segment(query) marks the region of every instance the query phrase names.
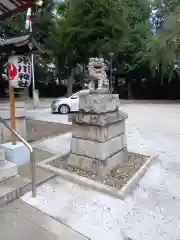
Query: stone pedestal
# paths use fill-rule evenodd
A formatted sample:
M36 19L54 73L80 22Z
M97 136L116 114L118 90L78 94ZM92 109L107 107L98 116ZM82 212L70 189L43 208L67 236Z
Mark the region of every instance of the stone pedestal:
M30 153L27 147L22 143L17 141L16 145L12 145L12 143L11 142L3 144L0 145L0 153L3 149L5 155L5 159L10 162L12 162L18 165L21 165L30 162Z
M92 94L80 96L79 105L80 110L78 114L72 117L73 130L71 146L71 153L68 160L68 164L73 167L95 172L101 176L105 175L114 168L120 165L124 161L128 158L127 154L127 150L125 140L125 120L128 116L126 114L119 110L120 101L118 95L102 94Z
M36 108L40 107L39 106L39 92L36 88L36 90L34 90L33 95L33 106Z

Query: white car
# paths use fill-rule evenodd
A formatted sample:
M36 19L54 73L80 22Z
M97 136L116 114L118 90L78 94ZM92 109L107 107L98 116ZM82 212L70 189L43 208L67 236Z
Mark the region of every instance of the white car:
M82 94L88 94L89 92L89 91L87 88L86 90L82 90L78 92L67 98L59 98L53 101L51 105L51 112L54 113L66 114L70 112L80 111L79 110L79 95Z

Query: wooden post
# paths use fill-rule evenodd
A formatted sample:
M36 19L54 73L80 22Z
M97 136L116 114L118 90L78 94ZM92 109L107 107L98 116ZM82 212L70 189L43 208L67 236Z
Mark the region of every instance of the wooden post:
M15 108L14 93L14 88L10 87L10 92L9 90L10 96L10 112L11 124L11 128L15 130L16 130L16 125L15 112ZM12 136L12 145L16 145L16 137L13 133Z

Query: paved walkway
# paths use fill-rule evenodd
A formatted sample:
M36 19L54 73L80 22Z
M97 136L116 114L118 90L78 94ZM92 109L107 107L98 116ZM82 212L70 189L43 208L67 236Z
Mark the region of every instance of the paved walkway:
M49 108L46 108L44 109L27 110L26 113L26 117L27 119L43 121L52 122L67 124L71 125L71 124L68 120L68 115L53 114L51 113Z
M38 194L36 199L31 199L28 194L22 198L34 206L64 222L68 225L92 239L96 240L101 238L105 239L120 240L123 234L134 240L155 240L180 240L180 151L180 105L176 104L127 104L123 106L123 110L127 112L129 116L127 127L128 143L129 150L153 155L159 153L160 157L158 162L152 166L140 182L138 188L128 197L123 201L111 197L92 190L81 187L57 177L55 180L51 180L45 184L38 188Z
M88 239L61 223L50 217L20 200L18 200L0 209L0 239L5 240L62 240L88 240Z
M65 134L53 137L40 141L33 143L32 146L37 149L44 151L48 151L50 153L57 155L63 155L61 156L68 154L70 151L70 145L71 141L72 133L68 132L69 133L65 133Z

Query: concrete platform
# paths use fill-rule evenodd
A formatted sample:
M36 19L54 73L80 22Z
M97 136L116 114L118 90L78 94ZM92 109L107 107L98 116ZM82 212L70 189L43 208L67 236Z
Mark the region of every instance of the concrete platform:
M47 138L49 139L44 139L44 140L33 143L32 142L32 147L42 151L46 151L54 155L59 154L57 155L61 154L64 155L69 153L70 151L70 146L72 135L71 131L66 133L58 136Z
M8 142L0 145L0 149L4 151L5 155L5 159L18 165L21 165L30 162L30 153L27 147L21 142L17 141L15 146L14 144L13 146L12 142Z
M51 216L57 220L69 226L84 235L88 237L92 240L97 240L101 239L108 240L124 240L124 237L121 231L122 227L119 221L118 223L119 210L123 208L124 204L122 200L115 200L109 196L102 194L98 192L78 185L63 179L59 176L48 181L42 185L38 187L37 192L37 196L34 200L29 193L28 193L21 198L22 200L43 212ZM115 210L118 215L117 217L115 214ZM117 211L117 204L119 209ZM137 240L142 240L140 239L134 239Z
M180 130L180 109L179 102L163 101L157 101L161 104L156 104L150 101L136 101L127 101L123 110L129 114L127 129L127 143L130 151L138 152L149 155L154 155L159 152L160 158L160 162L150 169L141 181L136 191L123 202L115 200L94 191L82 190L75 184L61 184L56 192L53 185L46 185L39 189L39 194L37 199L33 203L32 199L26 199L35 206L50 212L65 221L75 229L83 231L85 235L94 235L94 239L120 240L118 232L121 230L131 239L136 240L150 240L154 239L159 240L175 240L179 239L180 233L180 163L180 153L179 149L180 135L179 128Z
M16 176L11 178L10 178L0 183L0 208L3 207L10 202L11 202L22 196L22 195L31 190L31 183L29 179L25 179L20 177L21 176Z
M72 125L72 124L69 120L69 119L68 115L52 114L50 108L46 108L44 109L40 109L30 110L26 111L26 119L35 120L51 122L61 123L63 124ZM49 105L50 106L51 102Z
M5 160L5 155L4 151L0 149L0 162Z
M4 160L5 161L0 161L0 182L1 182L6 179L16 176L18 172L17 169L17 165L11 162Z
M36 168L36 184L38 185L53 177L55 174L49 171L46 171L37 167ZM18 173L20 177L28 179L31 181L32 176L31 175L31 161L30 163L24 164L20 166L18 166ZM36 149L34 149L35 162L37 163L49 158L53 156L54 155L48 152Z
M59 222L46 215L34 208L20 200L18 200L8 205L4 208L0 210L0 239L5 240L45 240L88 240L84 237L66 226Z
M31 171L31 163L24 164L20 166L14 165L16 164L6 161L0 161L0 207L2 207L11 202L22 196L22 195L31 190L31 178L32 180ZM38 186L48 180L55 176L55 174L49 171L38 168L36 168L36 185ZM52 156L53 155L49 153L44 151L36 150L35 148L35 162L39 162L48 158Z

